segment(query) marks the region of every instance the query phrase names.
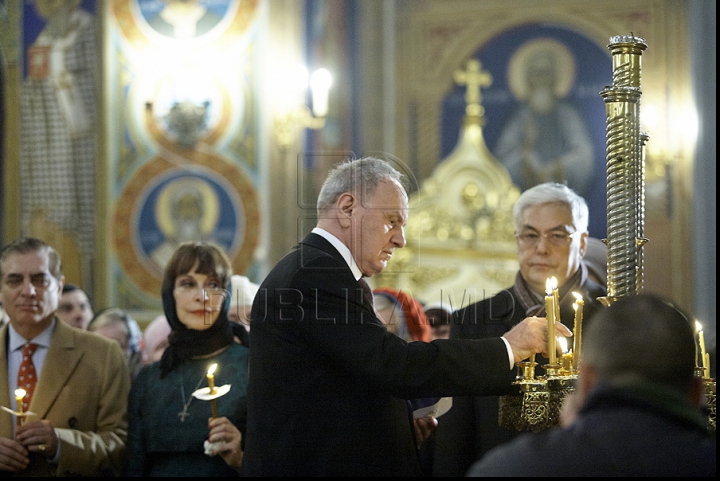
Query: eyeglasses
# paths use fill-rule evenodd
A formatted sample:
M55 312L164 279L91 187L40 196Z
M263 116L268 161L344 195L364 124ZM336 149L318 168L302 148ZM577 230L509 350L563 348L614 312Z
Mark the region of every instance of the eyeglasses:
M573 236L580 231L577 231L570 233L560 230L555 230L547 233L529 232L525 232L521 234L514 234L519 244L523 248L527 248L536 247L539 243L542 236L552 245L558 247L563 247L569 244Z

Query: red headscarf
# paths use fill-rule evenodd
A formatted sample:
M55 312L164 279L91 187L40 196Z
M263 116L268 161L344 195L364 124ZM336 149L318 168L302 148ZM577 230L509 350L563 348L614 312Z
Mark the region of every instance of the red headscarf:
M402 308L407 329L414 341L430 342L431 338L431 329L428 319L423 310L423 306L418 300L401 290L397 290L390 288L384 287L382 288L374 289L374 293L383 293L391 296L398 300Z

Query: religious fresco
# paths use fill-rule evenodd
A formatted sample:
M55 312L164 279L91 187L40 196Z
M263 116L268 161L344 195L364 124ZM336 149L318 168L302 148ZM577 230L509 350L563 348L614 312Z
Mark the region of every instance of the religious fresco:
M23 67L20 97L22 135L20 152L21 218L23 231L53 243L63 257L66 276L74 282L88 286L93 282L90 275L95 251L95 179L99 140L97 128L100 110L99 93L100 78L97 66L100 60L99 22L96 2L75 0L35 0L25 2L23 13Z
M255 78L258 59L256 22L260 7L257 0L203 0L189 2L169 0L119 0L109 8L112 44L107 51L111 68L109 89L114 100L110 115L123 121L111 123L111 160L108 173L113 220L111 232L114 292L120 305L140 309L158 308L164 266L175 248L184 240L213 241L228 253L235 273L252 276L260 229L259 202L257 190L260 174L256 159Z
M490 151L508 169L515 184L522 190L547 181L566 183L587 200L590 209L589 235L600 238L606 236L605 145L605 105L599 94L603 87L611 83L611 60L608 51L591 39L565 27L548 24L527 24L506 30L483 44L474 55L491 80L481 89L486 121L483 132ZM444 98L442 113L442 159L454 148L464 110L465 87L457 86Z

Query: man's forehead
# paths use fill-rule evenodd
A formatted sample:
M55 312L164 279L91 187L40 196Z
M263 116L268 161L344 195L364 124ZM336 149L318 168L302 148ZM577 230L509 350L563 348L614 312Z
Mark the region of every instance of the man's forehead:
M0 262L0 271L3 275L12 274L28 274L32 275L37 274L49 274L49 260L47 255L39 252L29 252L27 253L12 253Z
M561 224L553 225L549 227L532 225L531 223L526 223L521 226L523 230L531 230L539 232L548 231L569 231L573 225L570 224Z
M526 208L522 213L520 220L520 227L524 228L528 227L538 230L552 230L558 228L565 228L573 226L573 221L572 212L567 206L560 204L541 204Z

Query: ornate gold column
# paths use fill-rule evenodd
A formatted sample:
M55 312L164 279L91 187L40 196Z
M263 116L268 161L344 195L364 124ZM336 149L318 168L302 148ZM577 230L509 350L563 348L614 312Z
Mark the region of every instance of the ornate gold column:
M603 89L601 94L606 104L607 126L606 134L607 148L607 211L608 285L607 297L601 299L607 304L621 297L637 294L642 288L642 247L646 241L644 237L644 144L648 137L641 138L640 126L641 70L641 54L647 47L644 39L630 35L611 37L608 47L612 51L613 65L613 85Z

